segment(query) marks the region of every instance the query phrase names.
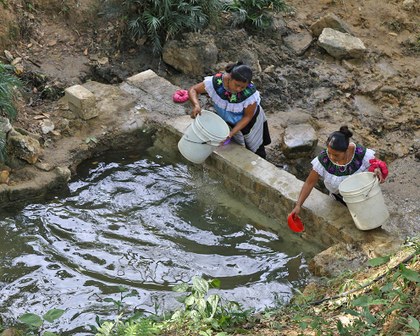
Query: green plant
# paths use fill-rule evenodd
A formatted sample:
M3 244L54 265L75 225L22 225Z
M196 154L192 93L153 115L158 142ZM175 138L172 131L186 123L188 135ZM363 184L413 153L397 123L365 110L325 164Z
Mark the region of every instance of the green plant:
M145 36L149 39L153 46L153 49L156 54L160 54L164 42L176 36L180 33L190 31L195 31L207 25L210 20L217 18L218 11L222 9L222 4L220 0L126 0L122 2L125 6L129 20L128 25L131 36L135 38L139 38Z
M45 313L42 317L32 313L26 313L19 317L19 321L23 323L27 327L27 331L24 335L40 335L43 328L42 328L45 322L51 323L61 317L65 311L60 309L51 309ZM56 334L45 330L42 334L44 336L55 336Z
M246 28L254 28L258 30L263 30L271 27L273 19L271 14L285 11L288 7L284 1L285 0L233 0L233 2L226 4L225 9L232 13L233 18L232 23L233 26L243 26Z
M17 110L15 104L17 97L18 90L22 85L20 81L13 73L14 67L0 63L0 116L5 117L11 120L15 119L17 114ZM0 162L4 162L6 159L6 133L0 129Z
M0 61L0 115L5 116L12 120L16 117L17 112L15 104L17 98L18 88L22 86L20 81L13 73L14 68L13 66L2 64Z
M105 298L104 301L113 303L116 308L117 308L117 312L118 314L122 313L123 306L123 302L127 297L131 297L139 294L136 290L129 291L126 287L120 286L118 288L120 295L119 299L117 300L116 300L112 298ZM94 139L90 139L90 141L97 142L96 138ZM88 143L89 141L85 142Z
M103 301L112 303L117 311L117 315L113 321L102 321L97 316L96 321L99 327L91 326L91 328L95 333L96 336L124 336L137 335L148 336L157 335L163 327L151 317L146 317L139 313L135 313L128 317L124 316L128 313L124 311L124 300L128 297L138 295L138 291L134 290L129 291L126 287L119 286L118 289L120 295L118 299L110 298L105 298Z
M118 336L125 336L138 335L147 336L158 335L162 328L149 318L140 317L142 316L133 317L125 321L121 320L122 315L118 315L114 321L106 321L101 324L97 329L95 336L109 336L113 335Z
M210 280L206 280L199 277L193 277L191 285L185 283L175 286L174 290L178 292L188 292L178 300L185 305L184 310L179 310L174 313L170 319L171 327L181 328L193 334L190 335L213 335L213 330L220 331L233 326L242 321L246 320L250 312L243 311L238 302L228 301L224 302L218 294L208 294L210 288L220 288L220 281L216 279Z
M344 273L340 277L328 282L328 288L346 290L345 292L315 301L309 302L305 299L295 298L292 304L283 308L278 316L286 315L293 316L292 324L303 331L298 335L305 335L309 332L315 335L369 336L378 335L391 335L420 336L420 324L418 316L420 301L418 290L420 282L419 263L420 244L417 238L410 242L406 243L408 248L406 253L410 253L401 262L391 267L392 258L387 256L370 259L367 264L371 267L380 267L382 273L364 282L354 281L355 273Z

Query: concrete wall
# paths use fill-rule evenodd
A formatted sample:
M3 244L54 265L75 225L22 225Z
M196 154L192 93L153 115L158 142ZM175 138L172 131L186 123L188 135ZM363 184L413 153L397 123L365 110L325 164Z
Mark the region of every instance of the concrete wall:
M203 164L213 175L222 180L227 190L235 196L255 205L273 219L273 231L287 225L287 216L297 199L303 183L294 176L263 159L241 146L231 142L229 145L217 148ZM302 238L302 244L308 243L321 244L325 246L331 246L335 244L351 244L358 247L367 257L374 257L390 253L400 245L401 241L384 230L380 228L368 231L360 231L355 225L347 208L315 188L306 201L300 215L305 227L304 233L299 233ZM163 114L170 115L169 111L174 111L171 117L162 119L153 118L153 122L157 124L160 133L157 137L166 150L178 152L177 143L192 120L188 114L188 106L173 104L169 99L171 93L175 92L178 88L157 75L153 71L149 70L127 79L128 84L154 97L152 101L164 103L167 109ZM148 100L148 104L153 112L163 109L157 104L152 104ZM143 96L142 99L150 99Z

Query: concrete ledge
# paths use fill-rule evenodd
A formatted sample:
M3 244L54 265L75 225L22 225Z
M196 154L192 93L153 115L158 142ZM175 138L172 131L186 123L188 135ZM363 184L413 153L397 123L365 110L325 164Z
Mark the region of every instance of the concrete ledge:
M204 163L209 170L215 174L217 178L222 180L225 186L230 192L243 198L255 205L276 221L273 230L283 230L287 223L287 216L297 199L304 182L299 180L291 174L279 168L239 145L231 143L229 145L217 148ZM306 201L301 213L302 220L305 225L305 232L301 234L303 239L315 244L321 244L327 247L341 242L357 245L371 257L380 256L393 251L402 243L399 239L392 236L380 228L368 231L360 231L355 225L347 208L334 200L329 196L319 191L314 189ZM192 120L188 115L165 122L167 129L179 139ZM375 246L381 246L380 251Z

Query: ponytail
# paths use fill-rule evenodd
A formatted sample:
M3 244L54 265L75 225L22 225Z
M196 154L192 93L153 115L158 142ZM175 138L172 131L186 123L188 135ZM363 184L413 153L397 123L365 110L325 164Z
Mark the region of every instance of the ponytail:
M341 126L339 130L332 133L328 138L327 142L327 146L329 146L333 149L338 151L345 152L349 146L350 140L350 139L353 135L353 133L349 130L348 126Z

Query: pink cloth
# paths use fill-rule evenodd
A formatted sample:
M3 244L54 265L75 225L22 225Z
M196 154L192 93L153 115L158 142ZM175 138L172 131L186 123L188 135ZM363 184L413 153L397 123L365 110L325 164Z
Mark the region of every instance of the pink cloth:
M381 171L384 179L387 177L389 172L387 167L386 163L380 160L376 159L371 159L370 161L369 159L370 166L368 169L369 172L373 172L376 168L380 168Z
M188 91L186 90L177 90L173 95L173 101L177 103L182 103L186 102L189 98Z

